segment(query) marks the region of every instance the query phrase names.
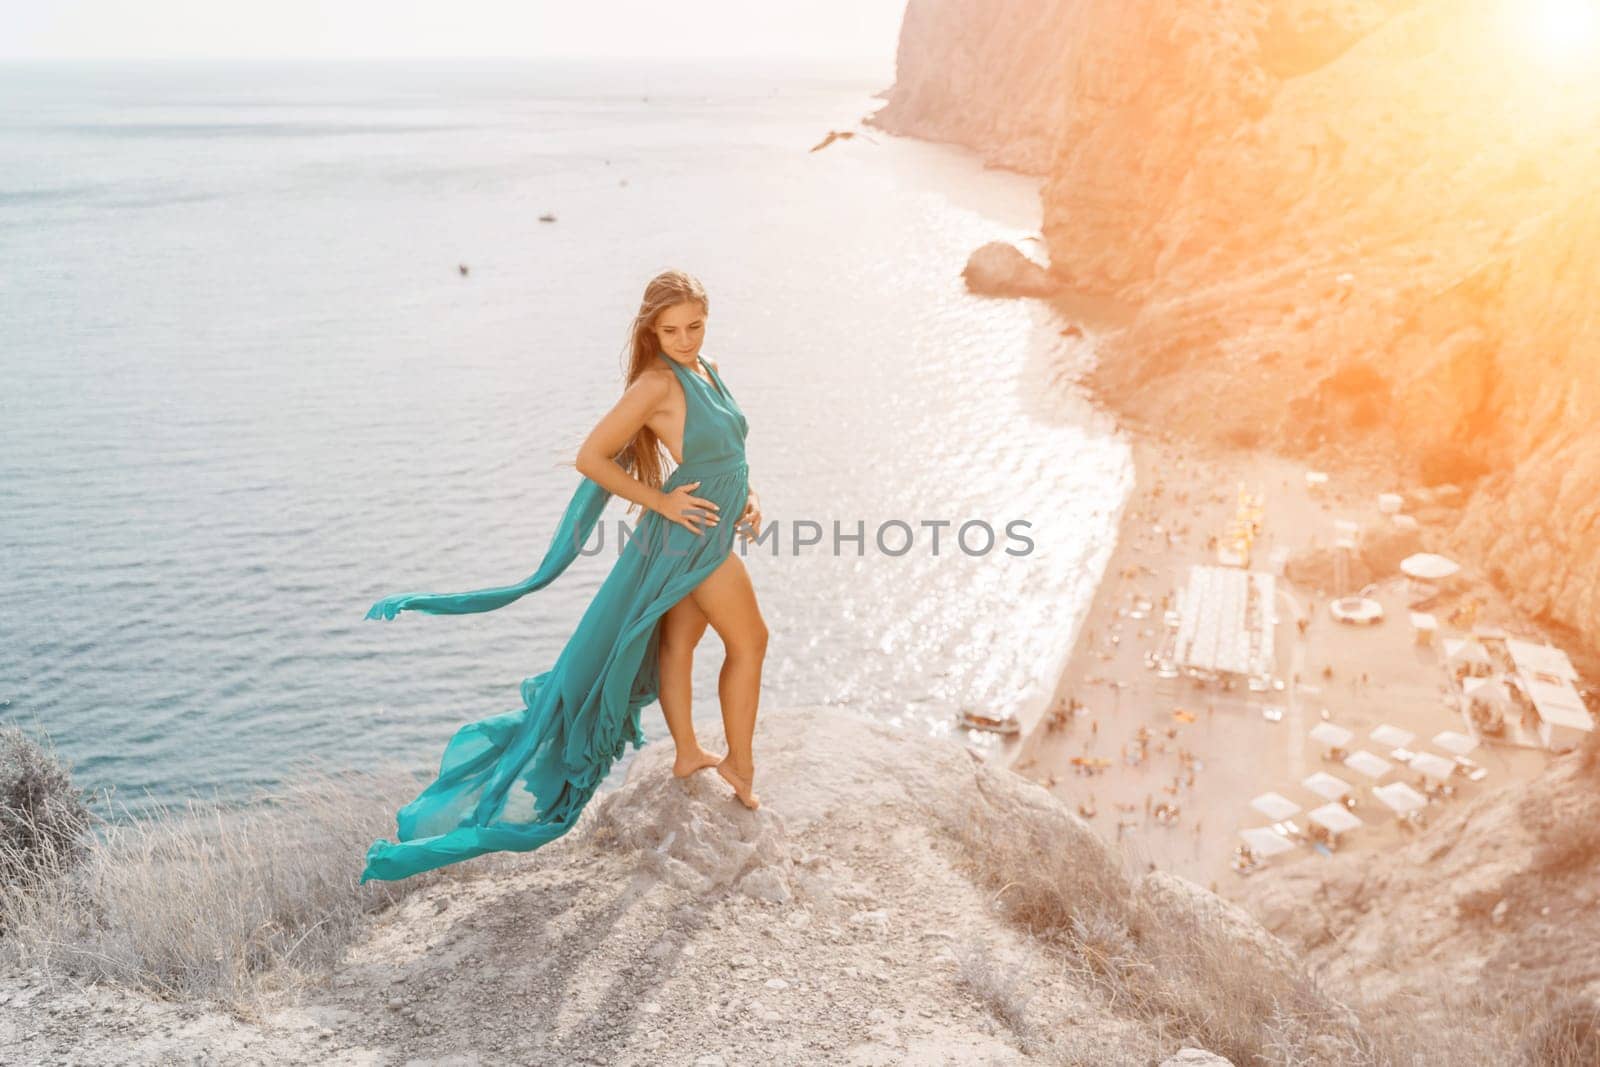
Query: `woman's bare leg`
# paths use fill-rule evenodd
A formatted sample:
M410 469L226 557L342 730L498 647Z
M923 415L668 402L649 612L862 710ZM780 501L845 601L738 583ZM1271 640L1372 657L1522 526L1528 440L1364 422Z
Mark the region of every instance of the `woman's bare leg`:
M729 753L717 766L718 771L734 787L737 797L750 809L760 805L753 788L754 768L752 742L768 635L746 568L737 553L733 554L690 594L725 645L726 657L719 679L719 694Z
M717 763L721 757L702 748L697 740L692 721L692 671L694 650L707 628L708 620L690 597L686 597L663 615L659 638L658 661L660 684L659 700L668 728L676 747L673 775L680 778Z

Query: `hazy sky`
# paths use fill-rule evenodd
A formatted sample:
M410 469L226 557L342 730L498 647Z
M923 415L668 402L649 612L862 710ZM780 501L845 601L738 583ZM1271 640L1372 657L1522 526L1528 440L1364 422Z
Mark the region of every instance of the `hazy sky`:
M0 58L51 58L517 56L676 56L689 58L721 55L879 57L892 60L904 0L602 0L95 0L0 0Z

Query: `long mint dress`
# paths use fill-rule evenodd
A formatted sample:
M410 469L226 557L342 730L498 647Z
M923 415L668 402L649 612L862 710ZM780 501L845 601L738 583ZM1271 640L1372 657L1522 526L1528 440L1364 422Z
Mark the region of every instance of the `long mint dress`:
M437 779L397 813L397 842L377 841L369 849L362 879L394 880L497 850L530 851L567 833L628 742L643 747L640 712L658 699L658 624L662 616L715 570L727 557L748 496L747 419L714 369L711 383L658 352L677 376L687 396L682 461L664 482L664 491L698 480L694 494L719 504L721 521L698 534L647 511L550 670L521 682L522 707L460 727L445 747ZM366 614L369 619L393 619L399 611L456 614L494 610L550 583L576 559L612 494L585 477L567 506L545 556L535 573L517 585L453 594L412 593L382 598Z

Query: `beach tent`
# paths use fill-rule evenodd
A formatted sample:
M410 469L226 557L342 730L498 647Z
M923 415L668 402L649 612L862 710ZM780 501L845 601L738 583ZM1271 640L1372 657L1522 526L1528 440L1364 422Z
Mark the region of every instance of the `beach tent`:
M1568 681L1557 684L1524 678L1524 686L1540 718L1538 730L1541 742L1551 751L1562 752L1575 747L1594 729L1593 720L1582 701L1581 697Z
M1267 827L1258 827L1241 830L1240 835L1252 852L1261 857L1266 858L1292 850L1295 846L1281 835Z
M1276 792L1267 792L1256 797L1249 803L1252 808L1269 818L1279 820L1290 818L1301 810L1300 805Z
M1373 787L1372 792L1378 799L1398 815L1403 816L1426 806L1427 800L1423 795L1406 783L1396 782L1386 785Z
M1435 781L1444 782L1448 781L1455 772L1456 765L1453 761L1445 759L1432 753L1423 752L1417 754L1412 760L1409 765L1411 769Z
M1350 755L1343 761L1345 765L1365 776L1375 780L1381 778L1392 769L1392 763L1366 750L1358 750Z
M1395 748L1400 748L1410 744L1415 738L1416 734L1384 722L1374 728L1369 735L1371 739L1383 745Z
M1323 827L1335 835L1355 829L1363 825L1362 820L1339 803L1328 803L1311 810L1307 814L1308 821Z
M1318 771L1302 780L1302 785L1308 790L1327 801L1339 801L1345 796L1353 792L1353 787L1342 779L1322 771Z
M1465 755L1476 749L1479 740L1468 735L1455 731L1445 730L1433 736L1432 743L1436 746L1455 755Z
M1331 748L1341 748L1350 742L1353 737L1353 731L1330 722L1319 722L1310 730L1308 735L1310 739Z

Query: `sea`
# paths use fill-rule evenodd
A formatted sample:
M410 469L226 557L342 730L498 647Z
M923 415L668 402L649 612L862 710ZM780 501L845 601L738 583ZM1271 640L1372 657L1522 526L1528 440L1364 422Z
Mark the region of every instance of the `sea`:
M365 619L381 595L509 585L534 571L574 488L576 445L619 394L626 333L648 278L670 266L698 276L711 298L705 348L748 417L750 477L776 536L744 553L771 636L760 707L839 706L981 747L996 743L957 725L962 708L1036 715L1048 699L1108 557L1133 476L1126 439L1074 382L1095 356L1043 302L972 295L961 280L968 254L992 239L1038 251L1039 179L988 167L962 148L889 135L861 124L892 80L892 63L797 61L530 60L489 62L13 63L0 71L0 721L46 735L81 786L118 809L259 794L309 769L432 768L456 726L520 706L519 682L550 667L615 558L617 522L637 522L614 500L601 525L608 539L552 585L494 613ZM719 640L709 631L695 666L695 709L707 747L717 747ZM646 735L669 744L656 706L645 710ZM813 151L831 130L856 132Z

